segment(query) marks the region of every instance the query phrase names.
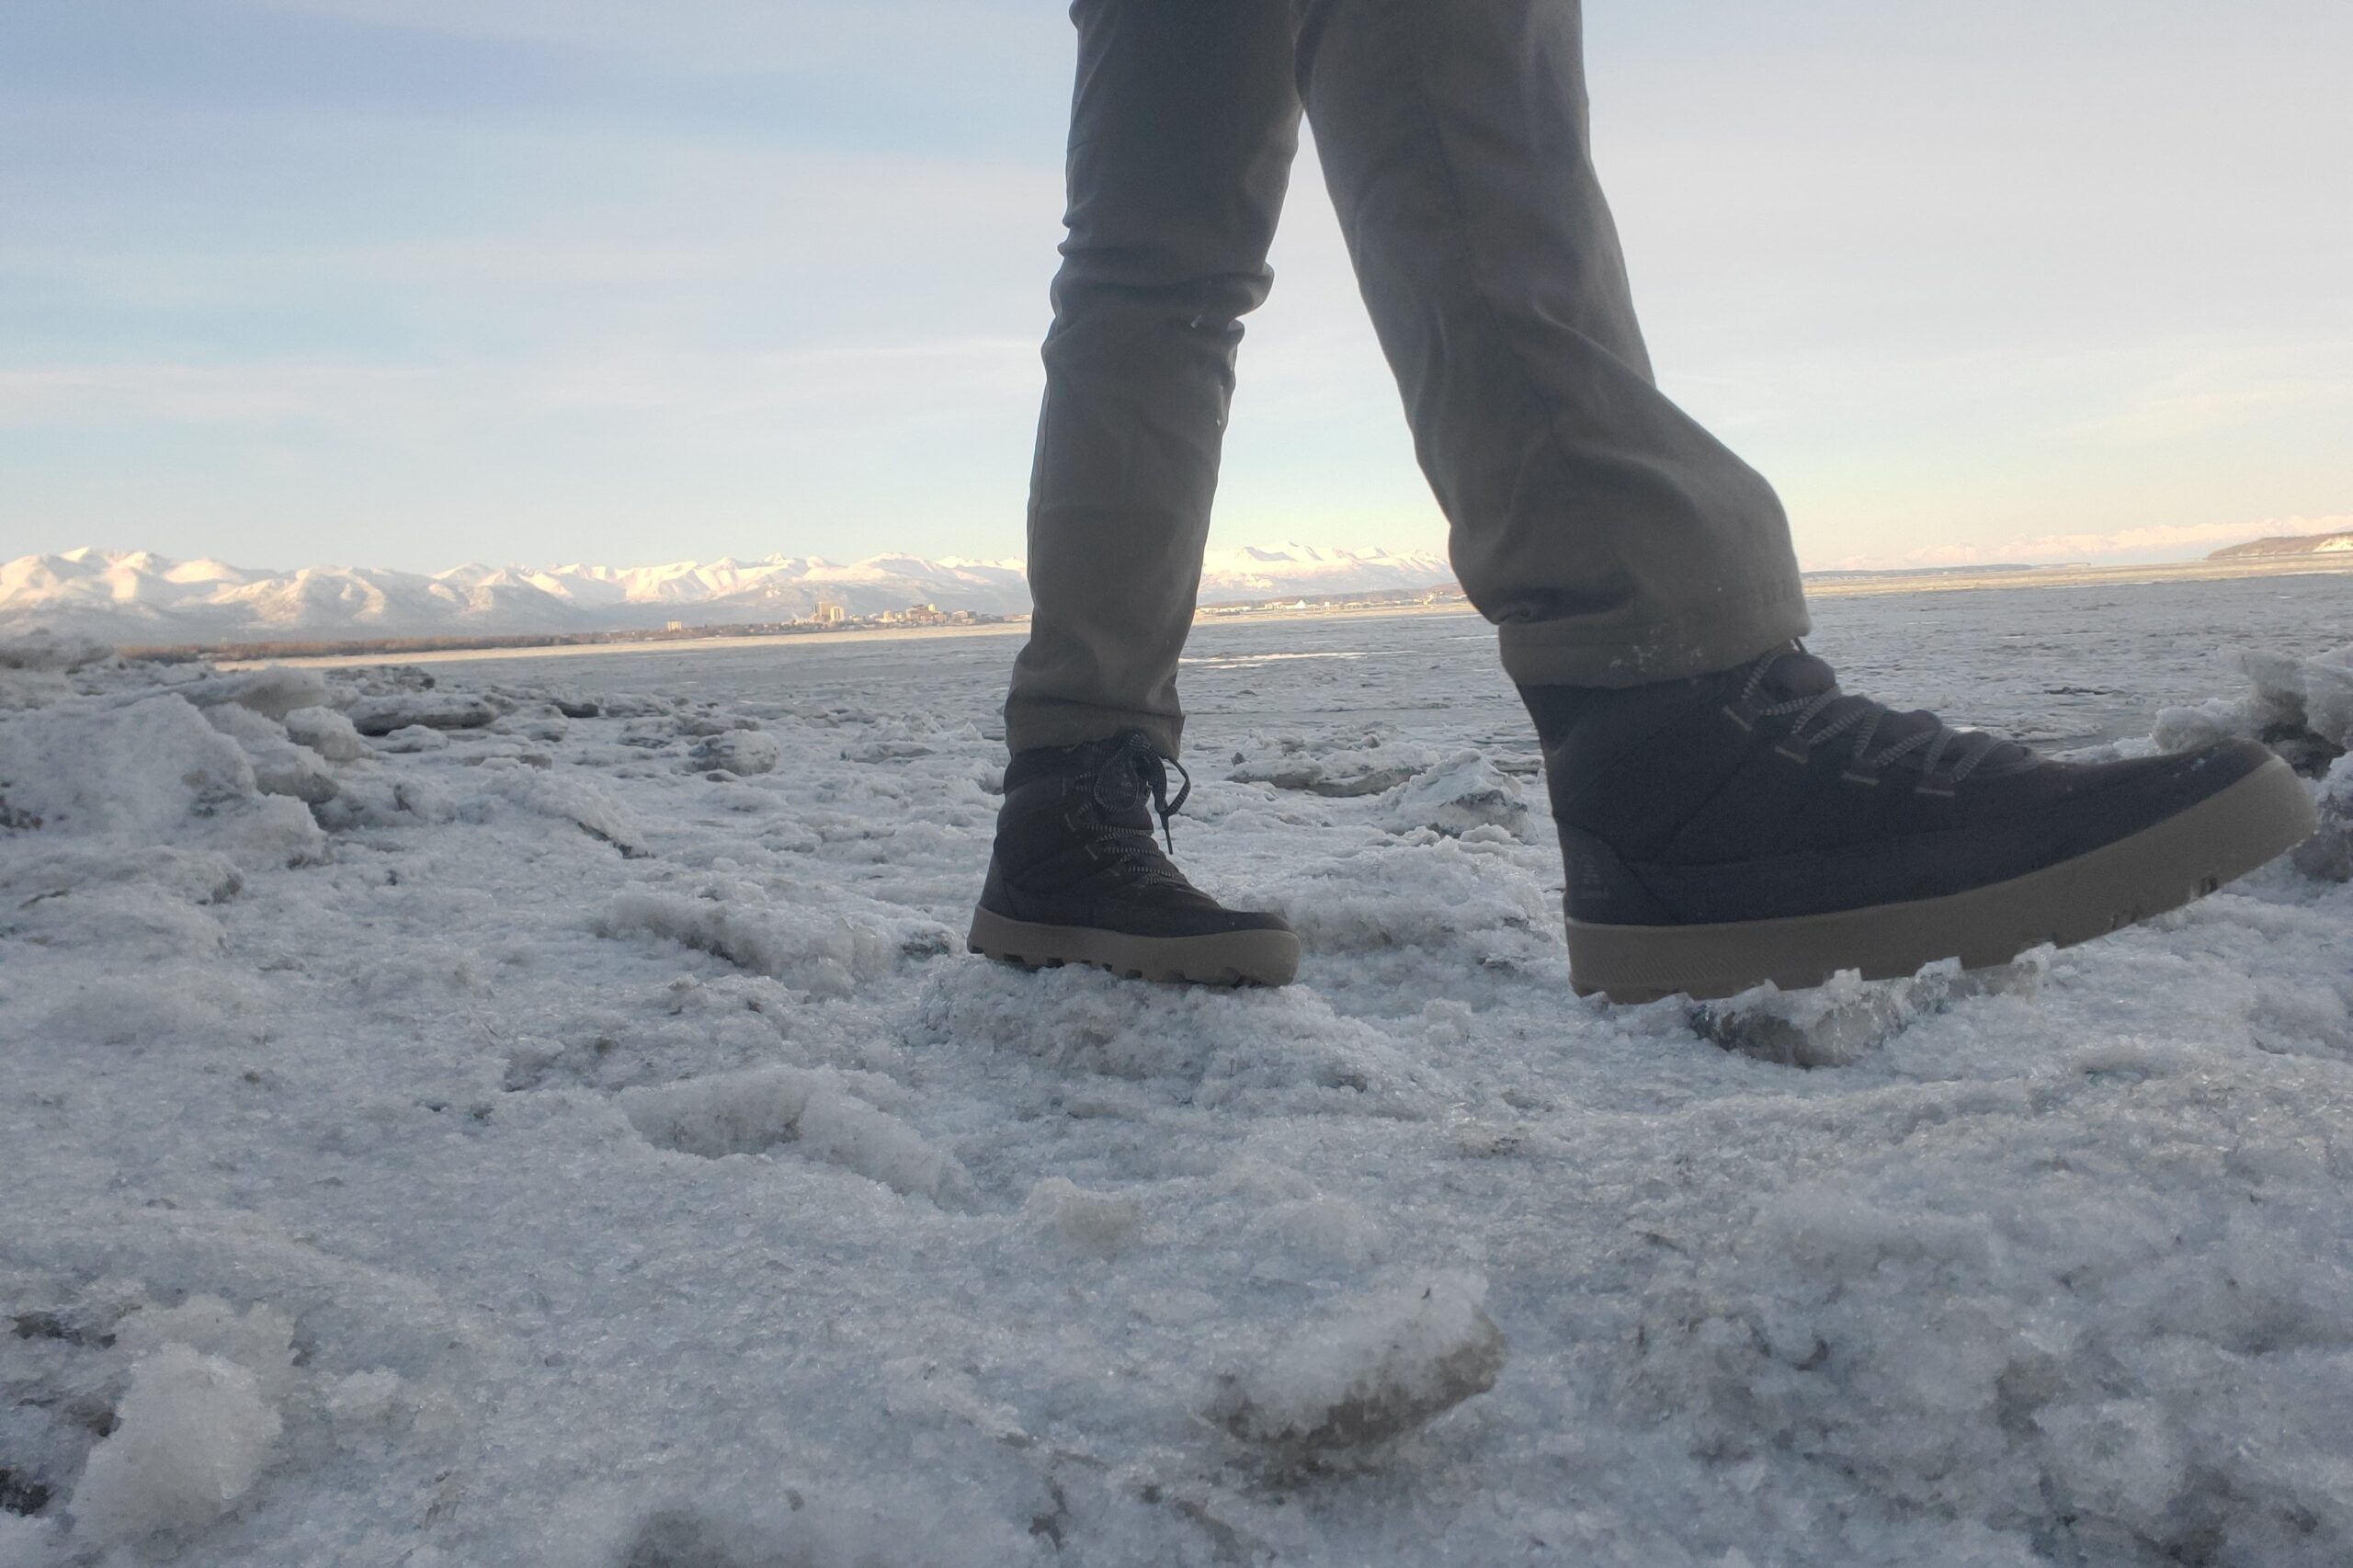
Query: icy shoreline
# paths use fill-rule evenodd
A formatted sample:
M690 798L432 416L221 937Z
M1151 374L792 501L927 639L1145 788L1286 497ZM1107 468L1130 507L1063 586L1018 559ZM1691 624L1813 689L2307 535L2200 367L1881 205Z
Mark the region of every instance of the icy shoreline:
M1576 1004L1558 949L1556 860L1527 758L1452 729L1271 725L1200 757L1184 849L1217 885L1288 907L1309 948L1302 985L1276 994L1176 992L969 960L959 937L995 807L996 744L956 714L809 695L573 689L557 673L167 670L59 644L0 653L0 1131L13 1183L0 1252L0 1565L97 1562L110 1550L193 1563L816 1564L1547 1562L1657 1564L2342 1563L2353 1551L2353 889L2325 852L2279 864L2156 926L1965 983L1943 976L1702 1010ZM2161 717L2159 739L2263 733L2317 769L2353 723L2344 658L2257 662L2254 691ZM2325 785L2343 846L2348 773Z

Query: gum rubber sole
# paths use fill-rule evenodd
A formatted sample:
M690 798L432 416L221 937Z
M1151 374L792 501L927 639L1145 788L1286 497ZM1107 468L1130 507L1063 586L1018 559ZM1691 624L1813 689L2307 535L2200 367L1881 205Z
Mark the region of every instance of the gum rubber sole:
M1679 994L1701 1000L1729 996L1769 980L1785 991L1816 986L1842 970L1857 970L1866 981L1908 977L1928 963L1956 957L1966 970L1998 965L2041 943L2072 946L2187 904L2290 849L2314 830L2317 815L2302 783L2285 763L2275 759L2194 806L2125 838L2014 879L1943 897L1819 915L1749 922L1665 926L1567 924L1573 984L1580 995L1600 994L1616 1003L1647 1002Z
M1151 937L1088 927L1056 926L1019 921L976 909L967 940L971 952L1030 968L1078 963L1102 968L1126 977L1162 983L1274 986L1288 984L1296 975L1302 951L1297 935L1285 929L1251 929L1184 937Z

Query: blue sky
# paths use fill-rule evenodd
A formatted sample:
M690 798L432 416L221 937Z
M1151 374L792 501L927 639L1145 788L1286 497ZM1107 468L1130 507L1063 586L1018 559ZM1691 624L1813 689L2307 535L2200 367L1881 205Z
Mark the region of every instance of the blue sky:
M0 12L0 558L88 542L260 564L616 562L783 553L1017 555L1059 195L1071 30L1047 0L15 0ZM1847 0L1594 0L1586 8L1597 147L1664 384L1781 485L1808 565L2191 553L2258 531L2353 521L2353 7L2311 0L2069 0L1932 6ZM1311 159L1303 158L1278 253L1275 297L1251 324L1214 542L1416 546L1441 540Z

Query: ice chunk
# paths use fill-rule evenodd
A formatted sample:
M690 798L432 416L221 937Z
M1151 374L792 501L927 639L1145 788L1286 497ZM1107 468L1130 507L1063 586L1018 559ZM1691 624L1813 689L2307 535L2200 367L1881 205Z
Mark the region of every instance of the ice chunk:
M807 1153L905 1194L944 1200L961 1195L966 1181L961 1165L896 1118L838 1091L822 1090L812 1095L796 1127L799 1142Z
M0 724L0 790L16 816L51 832L93 835L113 834L151 841L172 838L191 815L208 815L256 798L251 767L233 742L219 733L178 696L161 695L118 706L82 701L57 704Z
M633 812L593 779L552 775L510 768L490 774L490 790L523 808L540 814L573 822L590 835L612 846L626 858L640 858L651 855L645 828Z
M440 730L422 725L407 725L385 733L376 742L373 750L389 755L405 755L446 749L450 744L448 735Z
M1399 1437L1494 1385L1506 1361L1506 1338L1484 1310L1484 1281L1450 1273L1429 1278L1412 1287L1360 1300L1287 1342L1254 1369L1225 1378L1211 1414L1234 1436L1285 1459L1310 1459L1368 1447Z
M781 757L781 747L774 736L756 730L731 730L707 737L697 744L690 753L691 765L699 768L723 770L743 777L774 772Z
M897 936L868 918L836 909L679 896L645 890L625 892L595 921L594 930L610 937L639 932L660 936L821 994L847 995L862 981L886 972L901 949Z
M18 843L0 864L0 898L19 908L29 908L68 894L83 894L107 887L151 887L168 897L199 904L221 903L236 895L244 886L244 877L233 862L216 851L184 849L163 845L119 846L68 839L36 852L30 843Z
M299 708L288 712L283 722L289 738L333 762L355 762L371 755L371 749L360 736L347 717L331 707L320 705Z
M332 858L324 834L303 801L290 797L260 795L247 810L223 814L206 836L240 865L257 869L273 867L289 868L322 864Z
M1352 798L1382 793L1403 784L1439 763L1440 754L1427 746L1405 743L1381 731L1357 737L1354 743L1327 747L1315 745L1298 736L1285 736L1233 754L1228 777L1237 782L1265 782L1281 790L1300 790L1332 798Z
M336 798L314 809L321 824L338 833L360 827L412 826L446 824L457 818L457 802L438 786L425 778L391 779L380 778L354 779L341 779Z
M223 703L204 710L212 726L236 741L253 767L257 788L265 794L287 796L314 804L333 799L337 790L337 782L316 754L290 741L282 725L252 709L233 703Z
M346 714L358 733L368 736L382 736L413 727L441 731L478 728L489 725L499 716L498 709L484 699L468 694L433 690L400 692L360 698L346 709Z
M620 1097L623 1113L641 1135L656 1145L707 1158L762 1153L785 1142L795 1143L801 1152L907 1194L942 1199L961 1192L967 1180L960 1165L895 1118L846 1093L833 1075L779 1066L712 1074L680 1084L625 1090Z
M561 713L549 711L534 715L517 715L502 721L493 728L500 733L549 744L560 744L570 736L570 723Z
M218 955L225 943L225 928L200 906L224 902L243 889L244 876L227 857L215 851L182 851L161 846L133 846L86 840L68 840L38 849L21 841L11 855L0 857L0 908L10 912L2 926L9 935L64 951L92 951L110 948L119 958L140 960Z
M1379 820L1392 832L1404 833L1426 827L1453 838L1485 824L1518 836L1526 824L1529 812L1518 781L1499 769L1476 750L1463 750L1383 796L1379 804Z
M202 709L229 703L280 722L296 710L325 703L329 693L324 677L315 670L274 666L245 674L208 676L176 686L174 691Z
M2161 709L2152 737L2160 750L2177 752L2233 737L2257 739L2271 746L2302 773L2318 775L2353 746L2353 644L2311 659L2268 653L2245 653L2236 662L2253 687L2239 699L2211 700L2199 706Z
M338 1432L363 1431L384 1426L397 1415L404 1383L397 1374L385 1369L372 1369L336 1378L322 1392L322 1405Z
M54 674L71 673L113 657L114 648L92 639L42 628L17 636L0 638L0 669Z
M1769 983L1724 1001L1689 1005L1686 1018L1694 1032L1729 1050L1779 1064L1811 1068L1847 1065L1923 1017L1939 1012L1963 997L2008 992L2032 993L2049 971L2052 949L2047 946L2034 949L2004 965L1963 972L1955 960L1941 960L1905 981L1864 982L1852 971L1841 971L1821 986L1785 994Z
M731 732L756 730L761 727L757 720L743 716L703 712L680 715L675 722L676 733L685 736L698 738L723 735Z
M177 695L163 694L122 703L76 699L0 722L0 828L40 828L48 833L218 848L246 868L313 863L325 858L325 841L307 812L294 801L263 796L244 752Z
M639 1134L658 1146L707 1158L761 1152L792 1137L810 1097L822 1085L816 1075L800 1068L776 1066L717 1074L667 1085L624 1090L619 1098L623 1113Z
M1901 1029L1914 1015L1905 983L1865 983L1847 970L1819 987L1783 994L1768 983L1724 1002L1698 1004L1689 1009L1689 1021L1694 1032L1727 1049L1779 1064L1804 1067L1839 1066L1851 1062Z
M255 710L231 702L222 701L209 706L199 704L199 710L213 729L241 743L271 739L285 740L285 730L278 722Z
M205 911L151 888L130 884L101 885L36 895L40 901L14 911L7 916L6 935L66 951L109 949L112 961L145 964L175 960L220 958L227 946L227 931L221 920ZM127 977L122 983L136 984L137 980Z
M94 1450L71 1500L78 1534L100 1545L137 1540L162 1531L183 1533L198 1530L224 1516L253 1488L281 1429L279 1415L265 1398L256 1373L225 1358L172 1343L139 1362L117 1415L116 1428Z
M2353 881L2353 753L2337 759L2331 767L2322 785L2317 802L2319 824L2314 833L2291 852L2291 864L2306 875L2338 882Z
M1035 1182L1023 1205L1027 1213L1061 1242L1075 1250L1106 1258L1124 1251L1140 1234L1144 1218L1141 1204L1131 1196L1090 1191L1058 1175Z

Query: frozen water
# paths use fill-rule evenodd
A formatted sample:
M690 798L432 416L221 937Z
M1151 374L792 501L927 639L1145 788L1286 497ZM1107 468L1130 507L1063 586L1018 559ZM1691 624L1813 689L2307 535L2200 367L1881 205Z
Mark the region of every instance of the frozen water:
M369 744L358 734L351 721L340 711L325 706L304 706L289 711L283 722L289 738L313 750L331 762L355 762L370 755Z
M440 691L414 691L369 696L349 704L344 712L360 735L388 736L415 727L432 731L472 729L489 725L499 716L498 709L483 699L469 694Z
M2182 749L2228 737L2261 739L2290 760L2302 772L2317 775L2353 746L2353 646L2309 658L2267 653L2244 653L2237 661L2251 687L2243 696L2161 710L2152 736L2160 749Z
M1386 1443L1495 1385L1507 1358L1504 1335L1484 1310L1485 1282L1449 1274L1347 1304L1328 1321L1311 1326L1277 1348L1262 1364L1225 1379L1215 1414L1232 1435L1290 1462Z
M2155 925L1986 974L1616 1008L1569 994L1536 749L1480 623L1460 615L1205 625L1196 640L1179 858L1212 888L1289 911L1307 947L1299 985L1276 994L1171 990L972 960L960 941L1000 791L1003 635L653 651L256 676L73 652L0 655L0 1138L11 1180L0 1257L0 1562L644 1564L1472 1562L2290 1568L2352 1560L2353 911L2335 680L2353 628L2341 578L1824 600L1820 644L1862 687L2069 748L2252 732L2300 754L2333 825L2306 851Z
M250 1490L282 1425L252 1371L222 1357L206 1355L185 1344L167 1343L138 1362L116 1415L114 1428L91 1453L72 1500L75 1532L95 1544L137 1540L163 1531L191 1531L213 1523Z
M113 648L83 636L38 630L0 639L0 670L66 674L102 662L113 656Z
M2319 827L2313 836L2292 853L2292 860L2297 869L2311 876L2339 882L2353 881L2353 758L2340 756L2331 767L2323 782L2318 800Z
M723 770L738 775L757 775L774 772L781 757L781 748L774 737L756 731L732 730L702 739L689 753L696 767Z
M201 709L230 705L283 722L293 711L324 703L328 696L325 681L315 670L275 666L247 673L199 678L176 685L173 690Z

